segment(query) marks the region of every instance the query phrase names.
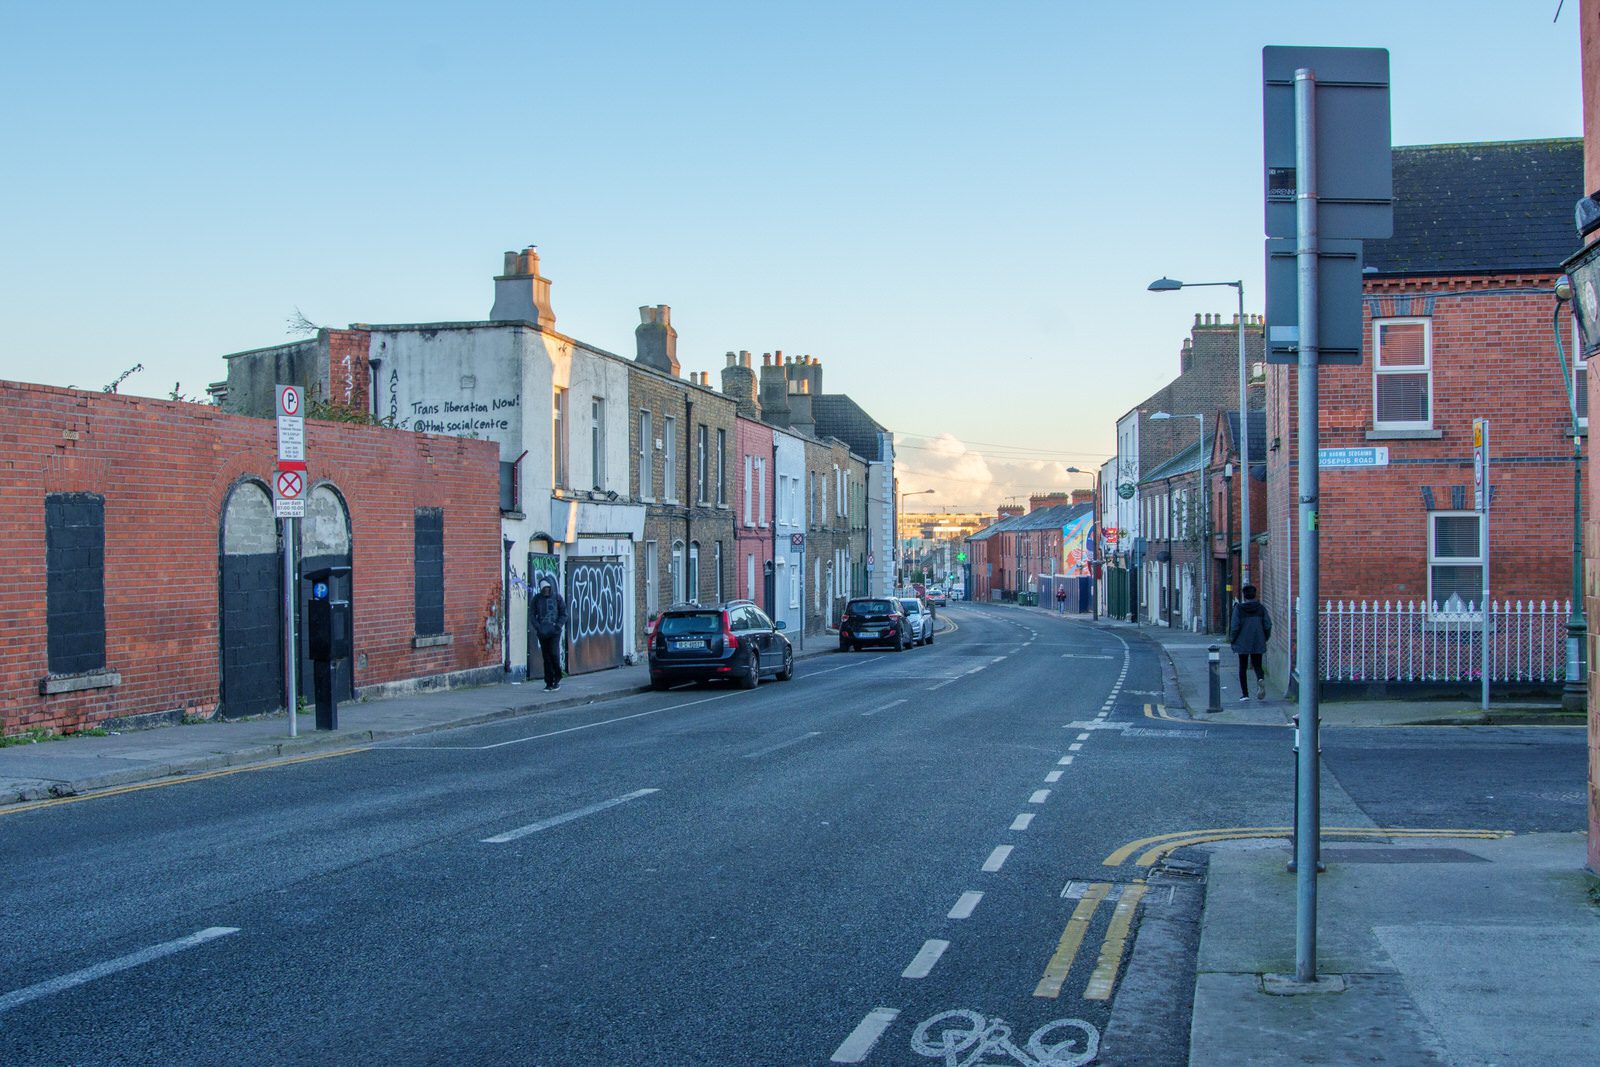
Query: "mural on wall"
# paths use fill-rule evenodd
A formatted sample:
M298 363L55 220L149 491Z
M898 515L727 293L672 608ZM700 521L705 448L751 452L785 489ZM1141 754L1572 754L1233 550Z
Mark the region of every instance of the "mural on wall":
M1086 514L1063 526L1063 545L1062 574L1071 577L1086 577L1090 576L1089 561L1091 554L1090 538L1093 514Z
M624 594L625 568L621 562L607 559L571 559L569 563L569 587L567 595L568 625L568 669L574 674L620 666L623 662L623 628L626 605Z

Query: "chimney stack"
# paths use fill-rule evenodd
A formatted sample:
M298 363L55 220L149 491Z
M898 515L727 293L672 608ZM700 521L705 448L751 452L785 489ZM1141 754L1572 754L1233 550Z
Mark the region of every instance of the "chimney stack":
M1071 502L1073 505L1086 504L1093 504L1094 491L1090 489L1080 489L1071 490Z
M814 436L817 431L813 411L809 380L802 379L792 385L787 397L789 412L789 427L799 432Z
M641 324L636 328L636 362L676 377L680 372L680 365L676 355L677 333L670 322L670 306L665 305L639 307Z
M759 405L767 421L779 426L789 427L790 410L786 372L782 350L769 355L764 354L759 381Z
M757 393L755 372L751 365L751 354L747 351L741 351L736 355L733 351L726 354L727 364L721 372L721 392L737 402L737 415L754 420L761 419L762 407Z
M519 252L507 251L504 255L504 274L495 278L495 297L490 314L491 321L529 321L544 329L553 329L556 322L551 303L550 280L539 275L539 258L535 246L531 245Z

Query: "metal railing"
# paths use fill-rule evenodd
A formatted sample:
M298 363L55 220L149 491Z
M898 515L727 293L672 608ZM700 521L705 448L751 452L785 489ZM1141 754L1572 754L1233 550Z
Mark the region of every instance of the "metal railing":
M1329 602L1321 609L1319 665L1324 682L1458 682L1482 680L1483 616L1473 603L1429 606L1426 602ZM1502 682L1559 682L1564 680L1564 646L1570 601L1528 601L1489 602L1490 680Z

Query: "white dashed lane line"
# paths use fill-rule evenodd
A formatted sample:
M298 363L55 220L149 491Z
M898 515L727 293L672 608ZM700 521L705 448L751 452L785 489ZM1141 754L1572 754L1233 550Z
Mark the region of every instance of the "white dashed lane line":
M1082 742L1075 742L1069 745L1069 751L1074 753L1082 749Z
M981 868L983 872L990 873L998 872L1002 867L1013 850L1013 846L1009 845L996 846Z
M927 977L949 946L950 942L937 939L928 939L902 974L903 979L921 979Z
M1058 764L1064 766L1071 765L1075 757L1071 755L1066 755L1058 760Z
M1046 789L1037 790L1030 796L1029 803L1036 805L1042 804L1046 802L1051 794L1051 790Z
M1056 770L1058 771L1051 771L1046 775L1045 780L1048 783L1058 783L1062 775L1062 771Z
M983 893L979 891L965 891L961 896L946 917L953 920L963 920L970 917L983 897Z
M1027 830L1034 817L1034 813L1024 813L1017 816L1009 828L1014 831Z
M878 1040L900 1014L898 1009L880 1007L870 1012L835 1051L830 1061L834 1063L859 1063L864 1061Z

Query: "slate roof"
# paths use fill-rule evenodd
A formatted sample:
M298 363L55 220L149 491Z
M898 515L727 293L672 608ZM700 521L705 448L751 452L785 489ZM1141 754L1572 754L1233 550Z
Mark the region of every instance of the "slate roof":
M1252 409L1250 413L1249 426L1250 430L1249 447L1252 477L1258 481L1264 481L1266 476L1265 468L1266 446L1266 412L1260 409ZM1237 409L1226 413L1230 442L1237 442L1239 438L1239 422Z
M1388 240L1364 242L1367 272L1383 275L1553 271L1581 245L1573 223L1575 203L1584 195L1583 141L1577 137L1541 140L1408 146L1393 148L1394 236Z
M1059 505L1038 509L1025 515L1008 517L970 535L968 541L985 540L999 533L1062 528L1083 515L1092 511L1092 505L1088 503Z
M879 434L885 430L846 394L820 394L813 397L812 412L819 436L832 436L842 441L857 455L872 461L881 461Z

